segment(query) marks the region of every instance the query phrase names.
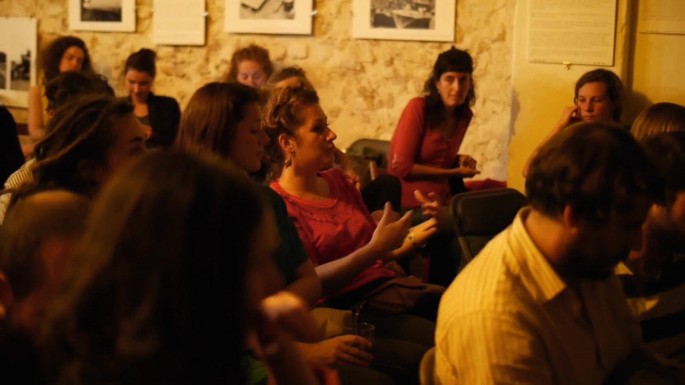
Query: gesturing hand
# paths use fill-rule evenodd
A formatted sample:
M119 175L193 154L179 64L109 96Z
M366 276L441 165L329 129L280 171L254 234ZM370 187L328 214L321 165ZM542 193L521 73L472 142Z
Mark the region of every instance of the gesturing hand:
M386 202L382 216L373 234L372 238L369 242L368 246L372 248L375 253L380 254L384 254L401 246L410 226L410 221L412 213L411 211L408 212L399 219L393 222L390 218L392 215L392 207L390 203Z

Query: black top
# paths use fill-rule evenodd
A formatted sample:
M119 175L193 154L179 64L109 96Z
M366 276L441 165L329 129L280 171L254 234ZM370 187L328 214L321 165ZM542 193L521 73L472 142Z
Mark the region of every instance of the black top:
M3 187L2 186L9 176L21 166L25 161L21 148L17 134L17 125L12 115L6 107L0 105L0 191Z
M152 129L152 136L146 142L147 148L167 148L171 146L175 140L178 130L181 112L178 102L173 98L165 96L158 96L151 92L150 93L147 100L148 106L148 117L150 125Z

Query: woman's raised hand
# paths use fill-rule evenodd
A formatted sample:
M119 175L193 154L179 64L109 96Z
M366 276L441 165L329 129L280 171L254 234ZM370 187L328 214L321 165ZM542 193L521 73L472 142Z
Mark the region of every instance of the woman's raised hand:
M390 220L393 214L391 204L386 202L382 216L378 224L368 245L380 256L401 246L405 237L409 231L412 211L405 213L402 217L395 221Z

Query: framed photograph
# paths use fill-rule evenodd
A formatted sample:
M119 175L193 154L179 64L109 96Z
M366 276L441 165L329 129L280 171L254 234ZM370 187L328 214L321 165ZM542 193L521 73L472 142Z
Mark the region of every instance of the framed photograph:
M400 40L431 41L441 41L445 42L454 41L455 27L455 7L456 1L452 0L354 0L353 9L353 37L365 39Z
M225 11L224 24L226 32L244 33L287 34L299 34L306 35L312 33L312 14L313 0L225 0Z
M135 0L68 0L69 8L69 28L72 30L107 31L135 32Z
M29 88L36 83L36 66L37 28L36 19L28 18L0 18L0 30L5 31L0 37L0 103L11 106L28 108L28 94Z

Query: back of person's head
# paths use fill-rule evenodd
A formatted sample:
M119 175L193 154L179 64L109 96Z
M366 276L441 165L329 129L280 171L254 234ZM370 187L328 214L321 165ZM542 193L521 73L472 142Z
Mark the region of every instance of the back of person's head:
M272 91L266 105L263 110L262 119L262 125L268 136L269 140L265 148L267 161L272 170L274 179L278 177L283 166L285 159L280 147L278 139L279 135L284 134L294 137L296 128L303 123L300 112L303 107L319 104L319 98L315 90L311 88L303 86L291 87L277 88Z
M24 323L40 323L34 316L40 314L45 304L37 300L48 300L43 296L33 296L33 302L24 306L22 301L32 294L43 290L54 292L61 282L72 247L81 235L89 208L89 201L82 196L62 190L43 191L39 190L26 190L16 193L0 231L0 270L9 283L10 297L3 294L0 298L10 298L10 303L4 303L4 307L18 306L18 311L30 316L16 317ZM31 325L21 324L14 327L32 329ZM0 285L3 290L8 289Z
M76 47L82 50L84 54L84 58L81 67L81 72L94 73L91 60L87 46L83 40L75 36L61 36L52 41L43 52L42 58L44 77L45 82L49 81L60 73L59 67L63 56L69 47Z
M81 72L67 71L57 75L45 84L45 95L47 99L47 110L52 113L58 108L70 101L87 94L104 95L115 96L114 90L108 83L106 78L100 75Z
M558 218L568 204L578 216L590 222L599 224L609 220L613 215L626 213L634 208L632 204L638 195L653 199L659 196L662 186L656 170L646 153L627 131L618 126L604 123L577 123L562 131L543 146L532 161L526 181L526 193L533 208L549 217Z
M596 69L585 73L576 81L574 92L574 100L577 100L580 88L589 83L593 83L597 82L605 84L606 88L606 95L613 104L614 106L613 115L612 115L614 122L620 122L623 110L623 104L625 96L623 83L615 73L611 71L603 69Z
M124 70L123 69L124 74L130 70L134 70L139 72L143 72L147 74L152 78L155 78L156 74L156 67L155 63L156 59L156 54L152 49L143 48L129 55L125 63Z
M663 102L654 104L641 112L636 118L631 128L631 132L637 140L642 140L651 136L666 132L685 131L685 106L680 105L673 103Z
M225 81L232 82L237 82L238 70L238 66L243 61L253 61L259 64L266 75L267 80L272 75L273 71L273 65L269 56L269 51L264 48L254 44L251 44L246 47L236 50L231 58L230 68Z
M197 90L191 97L182 115L176 142L176 148L183 151L189 151L210 152L227 158L230 147L236 135L238 123L246 117L246 106L251 103L260 103L260 95L256 89L239 83L212 82L205 85Z
M186 154L170 151L149 153L133 162L112 180L95 202L85 233L74 255L73 268L67 276L69 280L62 299L52 311L51 338L66 336L74 351L73 363L63 366L66 372L75 369L81 383L107 383L130 384L157 383L179 384L202 383L239 383L242 375L240 360L244 350L246 317L246 272L253 260L251 253L257 229L265 218L264 206L255 184L239 171L220 159L200 154Z
M463 106L472 106L475 102L475 88L472 76L474 69L474 63L472 58L468 51L459 49L453 46L450 49L439 54L435 62L430 76L426 81L424 85L424 91L427 93L429 102L441 106L443 105L442 100L436 86L442 75L447 72L455 72L466 73L471 76L471 88L467 95Z
M116 134L113 130L114 118L120 118L133 113L133 107L128 101L104 95L85 95L56 110L53 117L49 121L46 129L47 135L34 147L37 163L34 171L36 183L63 188L90 196L97 187L86 174L87 169L106 165L107 152L114 142Z
M314 89L314 88L310 81L307 79L305 71L300 66L289 66L291 67L286 67L278 71L271 76L268 83L271 88L280 88L288 86L305 86Z
M649 136L641 142L656 167L656 171L663 181L665 194L662 201L668 207L672 206L678 194L685 191L685 131L671 131Z

